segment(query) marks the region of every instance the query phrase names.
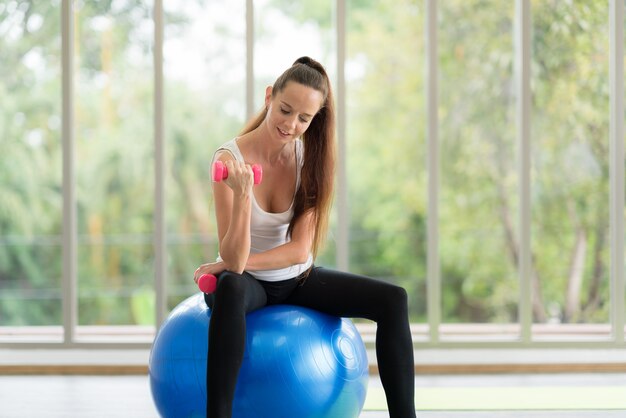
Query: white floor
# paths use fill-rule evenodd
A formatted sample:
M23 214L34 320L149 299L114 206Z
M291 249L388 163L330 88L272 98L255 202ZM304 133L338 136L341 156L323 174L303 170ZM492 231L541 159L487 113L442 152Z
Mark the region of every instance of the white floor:
M147 376L0 376L0 418L98 418L158 418L151 397ZM561 375L494 375L472 376L419 376L416 380L416 388L442 386L456 386L531 385L547 384L558 385L601 385L625 384L626 374L580 375L565 374ZM626 418L626 411L488 411L418 411L418 418L619 418ZM360 418L389 418L386 412L364 411ZM371 386L381 385L378 378L371 378Z

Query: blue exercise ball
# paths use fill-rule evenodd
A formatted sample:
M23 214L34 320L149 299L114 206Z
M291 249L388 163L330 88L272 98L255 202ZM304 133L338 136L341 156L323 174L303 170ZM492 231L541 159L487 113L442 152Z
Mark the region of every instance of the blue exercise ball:
M287 305L274 305L257 310L247 315L247 329L245 353L237 384L233 408L233 418L355 418L359 416L365 400L368 381L368 361L364 345L356 328L349 319L330 316L307 308ZM209 324L211 311L206 305L201 293L185 300L174 309L159 329L152 347L149 364L151 392L158 411L163 418L205 417L206 408L206 370Z

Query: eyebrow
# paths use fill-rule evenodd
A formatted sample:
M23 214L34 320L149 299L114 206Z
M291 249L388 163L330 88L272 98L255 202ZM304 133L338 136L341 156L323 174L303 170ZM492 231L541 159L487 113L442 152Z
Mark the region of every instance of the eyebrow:
M281 100L281 104L285 105L286 106L290 109L294 108L286 102ZM309 117L313 117L314 116L307 113L303 113L302 115Z

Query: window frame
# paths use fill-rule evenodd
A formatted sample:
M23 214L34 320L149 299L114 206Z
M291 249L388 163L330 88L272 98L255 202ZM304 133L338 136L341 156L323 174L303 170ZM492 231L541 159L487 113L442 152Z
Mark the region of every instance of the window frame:
M534 324L532 319L530 274L531 268L530 234L531 222L531 93L530 78L531 50L531 0L516 0L515 22L514 26L517 140L521 156L518 162L520 213L519 221L520 261L518 268L519 294L519 323L510 325L514 330L512 338L490 338L503 326L496 324L442 324L440 263L438 226L440 179L440 160L438 130L438 46L437 42L438 0L424 0L425 10L426 66L424 70L428 81L424 99L427 103L426 134L429 159L428 173L427 296L427 324L412 324L415 347L435 348L622 348L626 346L625 336L626 314L624 271L624 186L624 1L609 0L610 52L609 70L610 90L610 176L611 316L609 324L593 324L572 325L556 330L545 324ZM155 189L154 241L155 259L156 327L79 327L77 319L77 203L75 186L74 65L74 0L63 0L61 13L62 55L63 243L62 325L50 327L0 327L0 348L149 348L157 328L167 317L167 255L165 217L166 192L165 187L165 163L163 47L164 29L163 0L154 0L154 109ZM338 184L335 208L337 216L336 265L341 269L349 270L349 214L347 196L346 147L346 88L345 84L346 40L346 0L335 0L337 80L336 95L338 150ZM249 117L254 111L254 0L246 0L246 110ZM371 327L365 324L358 326L363 334L372 334Z

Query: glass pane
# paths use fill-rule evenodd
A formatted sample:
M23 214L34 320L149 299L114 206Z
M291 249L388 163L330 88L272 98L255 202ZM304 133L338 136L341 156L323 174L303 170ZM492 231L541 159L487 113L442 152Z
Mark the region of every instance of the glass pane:
M254 103L260 110L264 104L263 100L266 86L273 84L277 77L293 63L299 56L310 56L323 64L330 76L334 79L336 60L334 9L334 1L330 0L323 1L307 0L295 2L287 0L258 0L254 2L255 30L255 58L254 62L255 80Z
M322 1L306 0L295 2L288 0L260 0L254 2L255 27L254 96L255 111L264 108L264 96L266 87L273 84L277 77L290 66L300 56L309 56L323 64L328 74L336 94L336 45L334 11L335 2L331 0ZM336 219L332 217L327 242L316 260L316 264L334 268L336 263L334 251L335 245L333 241Z
M402 0L377 2L352 2L348 3L346 81L347 87L347 162L350 215L350 269L354 272L390 281L404 287L408 291L411 322L426 322L426 240L427 176L425 136L425 82L423 69L425 65L424 13L423 2Z
M166 20L164 45L166 154L169 170L166 177L166 209L168 240L168 305L170 310L182 300L198 290L193 280L194 269L204 262L214 261L217 255L217 234L212 199L209 167L215 148L237 135L245 119L245 2L205 1L191 2L164 2Z
M101 325L154 324L153 257L154 167L153 156L153 68L152 45L154 34L151 15L152 3L147 1L123 2L77 2L75 6L76 99L75 122L76 127L77 157L79 320L79 325Z
M539 324L584 323L606 323L609 319L610 302L609 293L609 161L609 103L608 68L609 54L608 1L543 2L535 1L532 8L534 42L532 83L534 94L532 113L532 186L533 318Z
M441 178L440 201L440 248L443 310L443 323L517 324L519 286L517 277L518 225L519 212L515 110L516 106L513 72L514 53L513 34L514 2L461 0L440 2L439 43L440 80L439 85L439 121ZM500 328L510 338L518 334L518 327Z
M0 167L0 326L45 325L60 325L62 321L61 304L62 252L61 243L62 226L61 113L61 65L60 2L30 2L6 1L0 3L0 75Z

